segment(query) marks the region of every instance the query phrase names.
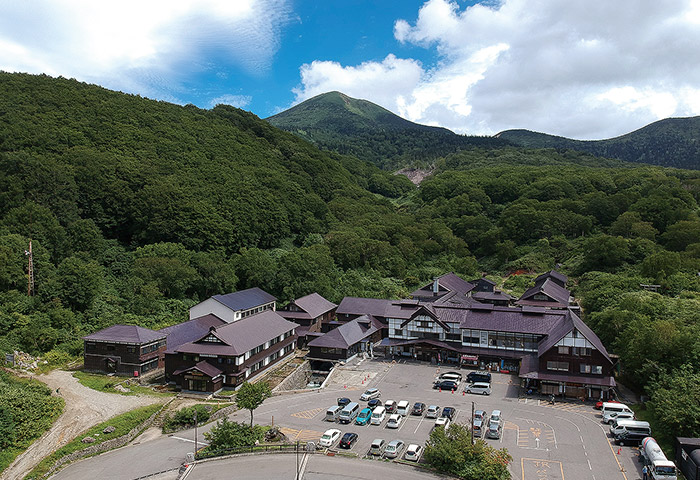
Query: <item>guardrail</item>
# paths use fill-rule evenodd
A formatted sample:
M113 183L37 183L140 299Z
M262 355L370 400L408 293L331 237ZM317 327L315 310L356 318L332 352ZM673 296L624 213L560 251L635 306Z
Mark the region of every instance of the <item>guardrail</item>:
M307 452L306 444L294 443L296 444L265 444L242 447L227 449L222 449L214 451L200 451L196 453L195 460L199 460L216 457L223 456L240 454L261 453L277 453L281 452L294 453L302 453Z

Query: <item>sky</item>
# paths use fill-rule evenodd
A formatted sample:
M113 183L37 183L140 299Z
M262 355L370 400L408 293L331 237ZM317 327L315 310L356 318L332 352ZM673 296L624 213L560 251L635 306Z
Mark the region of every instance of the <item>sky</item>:
M490 135L515 127L580 139L605 139L624 134L666 117L700 116L700 0L399 0L202 0L195 2L187 0L0 0L0 70L61 76L159 100L210 108L220 103L233 105L265 118L318 94L335 90L376 103L413 122L443 126L461 134Z

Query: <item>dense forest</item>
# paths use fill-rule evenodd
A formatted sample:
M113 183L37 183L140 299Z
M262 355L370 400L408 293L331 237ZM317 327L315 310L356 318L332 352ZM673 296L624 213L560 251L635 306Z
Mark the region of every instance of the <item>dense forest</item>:
M188 306L213 294L259 285L282 302L315 291L335 302L347 295L399 298L436 275L452 270L468 278L483 272L505 279L504 288L520 294L529 280L512 272L542 272L557 266L572 279L573 294L582 301L585 320L620 359L621 381L652 398L648 404L667 431L687 434L700 431L700 276L700 171L635 166L571 151L488 146L463 149L435 160L436 172L416 188L403 176L395 176L353 156L326 152L241 110L221 105L209 111L148 100L61 78L0 73L0 243L0 352L16 349L56 356L81 354L81 336L119 322L158 328L184 320ZM25 252L31 239L36 277L34 296L27 296L27 259ZM657 293L645 290L641 285L659 285Z

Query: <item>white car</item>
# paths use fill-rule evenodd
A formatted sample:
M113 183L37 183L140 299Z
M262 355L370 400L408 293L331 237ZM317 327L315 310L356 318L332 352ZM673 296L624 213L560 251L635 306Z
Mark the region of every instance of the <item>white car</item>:
M448 428L450 423L450 419L447 417L441 417L436 419L434 426L434 428L441 427L441 426L445 428L446 429Z
M320 447L331 447L339 438L342 432L338 429L328 429L321 437L319 443Z
M415 462L419 461L422 454L423 449L420 445L414 444L410 444L407 449L404 456L405 459L411 461L415 461Z
M386 447L384 451L384 456L387 458L394 458L398 457L403 449L404 445L404 441L398 440L392 440Z
M392 414L389 418L388 422L387 420L386 428L399 428L400 425L402 420L402 416L398 414Z
M491 387L489 383L481 382L476 382L471 384L470 384L465 388L464 392L468 394L475 393L473 394L491 395Z
M372 399L377 398L381 396L381 392L376 388L369 388L360 396L360 400L363 401L368 401Z
M430 405L427 409L425 416L427 418L436 418L439 416L440 408L439 406L435 405Z

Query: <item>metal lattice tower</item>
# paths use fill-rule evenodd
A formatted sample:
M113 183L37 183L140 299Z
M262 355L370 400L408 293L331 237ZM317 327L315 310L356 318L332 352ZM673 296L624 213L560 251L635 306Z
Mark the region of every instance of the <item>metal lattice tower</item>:
M32 243L30 239L29 246L29 250L25 250L25 254L28 258L28 296L34 296L34 267L33 262Z

